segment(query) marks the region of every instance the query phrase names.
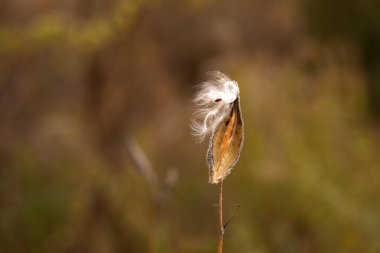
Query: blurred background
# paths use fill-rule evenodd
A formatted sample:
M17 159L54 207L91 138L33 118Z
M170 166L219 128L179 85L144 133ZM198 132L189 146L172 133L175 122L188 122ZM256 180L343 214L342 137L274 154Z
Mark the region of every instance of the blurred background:
M218 232L217 186L208 184L208 171L205 159L207 144L195 144L189 128L195 85L205 80L207 70L220 70L239 82L246 135L245 145L240 161L225 182L225 220L237 209L225 235L225 252L335 252L380 252L380 1L296 0L273 1L259 0L114 0L81 0L47 1L1 0L0 9L0 252L92 252L96 253L119 252L163 253L168 252L216 252Z

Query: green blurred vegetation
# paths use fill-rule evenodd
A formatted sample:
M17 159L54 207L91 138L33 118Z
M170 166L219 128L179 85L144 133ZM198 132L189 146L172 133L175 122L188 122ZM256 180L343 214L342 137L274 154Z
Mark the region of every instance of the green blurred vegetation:
M209 184L205 159L207 144L200 146L193 141L188 125L191 116L194 85L204 80L206 71L217 69L230 75L240 83L243 116L245 120L246 140L241 159L225 183L225 218L240 205L225 234L225 252L380 252L380 195L379 116L379 4L375 1L354 2L314 1L186 0L50 1L36 0L26 4L20 0L2 0L0 7L0 252L150 252L215 252L217 244L217 187Z

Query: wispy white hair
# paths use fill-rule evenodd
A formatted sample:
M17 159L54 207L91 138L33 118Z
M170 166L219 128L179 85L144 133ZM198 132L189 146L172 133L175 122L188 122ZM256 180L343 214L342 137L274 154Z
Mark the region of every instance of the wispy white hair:
M237 98L239 94L239 88L237 82L232 80L224 74L218 71L209 72L211 79L199 85L199 89L193 101L196 105L196 109L194 113L194 118L191 123L191 127L193 131L193 134L199 142L202 142L207 135L215 131L218 125L230 111L233 105L233 103Z

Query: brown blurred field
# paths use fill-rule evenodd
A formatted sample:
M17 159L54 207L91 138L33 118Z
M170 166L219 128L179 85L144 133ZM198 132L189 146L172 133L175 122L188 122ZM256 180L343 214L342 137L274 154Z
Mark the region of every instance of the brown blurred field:
M225 182L225 219L240 205L226 231L224 252L247 253L294 252L370 253L380 252L380 6L379 1L332 1L198 0L120 0L116 1L98 0L35 1L1 0L0 9L0 252L40 253L67 252L89 253L128 252L144 253L187 252L216 252L218 232L217 217L217 186L209 184L205 156L207 144L196 144L189 129L195 85L205 79L208 70L221 70L239 82L246 135L246 141L240 161Z

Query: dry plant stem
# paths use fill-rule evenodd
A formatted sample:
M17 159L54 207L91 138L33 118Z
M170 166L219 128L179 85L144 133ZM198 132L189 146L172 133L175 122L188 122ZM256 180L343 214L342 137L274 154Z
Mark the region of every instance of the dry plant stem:
M220 183L219 200L219 224L220 230L219 235L218 252L218 253L222 253L223 249L224 232L223 215L223 179Z

